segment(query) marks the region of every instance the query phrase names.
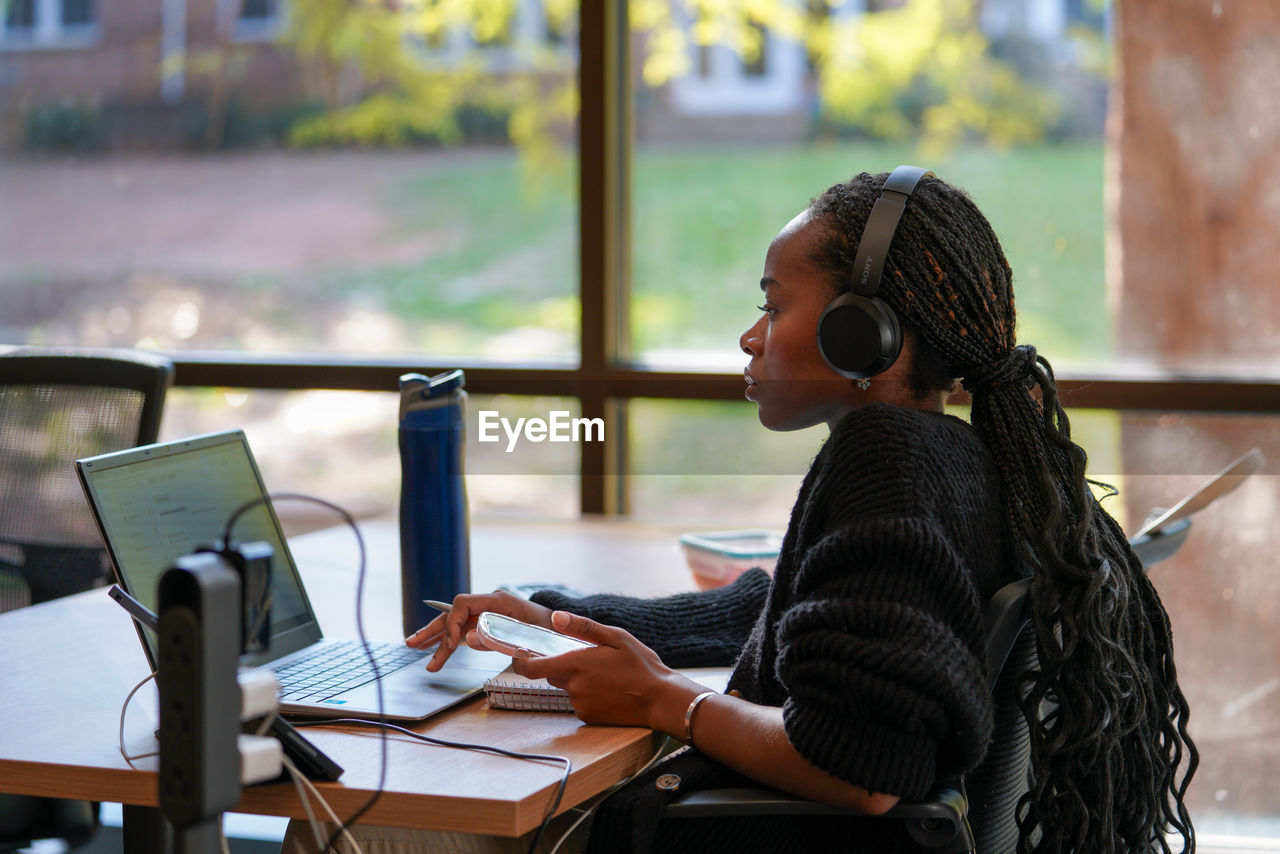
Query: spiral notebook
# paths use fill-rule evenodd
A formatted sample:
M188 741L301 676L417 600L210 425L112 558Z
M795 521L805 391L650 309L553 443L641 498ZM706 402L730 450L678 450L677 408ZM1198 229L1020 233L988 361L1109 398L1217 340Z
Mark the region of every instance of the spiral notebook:
M540 711L573 712L567 692L549 684L545 679L531 679L521 676L509 668L485 681L484 690L490 708L518 711ZM724 692L731 671L724 668L687 668L678 671L713 690Z
M566 692L549 684L545 679L531 679L521 676L509 668L485 681L483 689L490 708L518 711L545 711L572 712L572 707Z

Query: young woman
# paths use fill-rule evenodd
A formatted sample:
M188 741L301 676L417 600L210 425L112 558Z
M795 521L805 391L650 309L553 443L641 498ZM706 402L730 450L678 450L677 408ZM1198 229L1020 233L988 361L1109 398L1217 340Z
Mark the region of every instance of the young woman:
M591 723L647 726L692 744L603 802L590 828L589 851L915 851L898 822L859 819L771 818L657 820L662 802L674 794L654 785L658 774L677 775L680 792L750 780L871 815L924 795L937 779L968 772L981 761L992 731L992 713L983 664L982 608L1000 586L1030 570L1039 662L1025 707L1032 724L1032 786L1021 827L1024 849L1093 852L1195 849L1184 794L1198 756L1186 730L1188 707L1177 682L1168 617L1116 522L1096 503L1085 477L1085 453L1072 442L1048 362L1030 347L1016 347L1011 271L989 224L966 194L927 174L910 193L888 251L878 293L902 327L901 352L869 380L856 381L833 370L817 344L819 321L829 303L852 286L859 243L887 176L862 174L827 191L776 235L764 261L761 316L741 337L747 390L766 428L789 431L825 422L831 432L800 488L773 579L755 569L724 589L645 601L604 594L575 600L544 591L530 603L502 593L459 596L452 609L406 640L423 649L444 637L428 668L437 669L469 632L479 611L495 611L592 641L596 649L516 662L517 670L567 689L579 718ZM709 695L670 668L733 663L729 693ZM943 413L943 404L958 379L972 396L971 424Z

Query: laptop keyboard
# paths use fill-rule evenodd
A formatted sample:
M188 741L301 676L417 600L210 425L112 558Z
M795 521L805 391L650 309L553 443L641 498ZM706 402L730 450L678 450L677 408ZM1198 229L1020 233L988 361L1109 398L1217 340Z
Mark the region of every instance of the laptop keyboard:
M325 646L312 655L295 660L273 671L280 686L280 700L291 702L318 702L373 681L376 677L364 648L356 641L339 641ZM396 644L375 644L370 644L370 651L382 676L425 658L423 651Z

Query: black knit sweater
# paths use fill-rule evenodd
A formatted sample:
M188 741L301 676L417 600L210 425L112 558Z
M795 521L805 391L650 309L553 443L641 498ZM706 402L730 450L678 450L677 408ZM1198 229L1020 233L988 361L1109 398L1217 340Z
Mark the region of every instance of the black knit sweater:
M628 629L673 667L736 663L729 685L750 702L782 707L789 740L801 754L828 773L869 790L918 800L939 779L964 773L979 763L991 734L991 710L983 660L982 609L996 590L1014 576L995 467L969 424L944 414L873 404L853 411L836 426L808 472L796 501L772 583L764 572L752 569L727 588L649 601L602 594L577 600L544 591L534 601ZM657 773L679 773L683 790L743 784L742 778L695 751L684 751L610 797L597 815L591 837L591 851L914 851L897 821L855 819L771 818L658 820L662 803L673 795L654 788Z

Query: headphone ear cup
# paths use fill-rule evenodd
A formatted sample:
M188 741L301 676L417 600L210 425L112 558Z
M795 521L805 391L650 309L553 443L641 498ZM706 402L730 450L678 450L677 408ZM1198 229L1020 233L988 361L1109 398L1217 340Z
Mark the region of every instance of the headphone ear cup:
M829 303L819 321L817 334L819 351L829 366L842 376L852 379L865 379L882 372L892 365L900 353L902 340L900 328L895 314L889 306L876 297L865 297L850 293L844 293Z

